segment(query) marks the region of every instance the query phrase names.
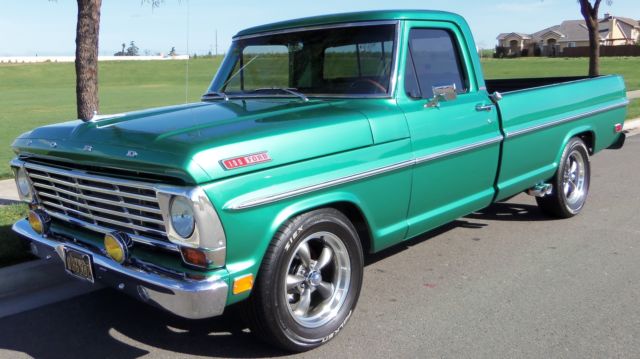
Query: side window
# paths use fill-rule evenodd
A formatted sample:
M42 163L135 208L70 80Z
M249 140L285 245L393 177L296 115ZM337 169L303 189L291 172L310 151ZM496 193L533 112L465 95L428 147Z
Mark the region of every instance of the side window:
M405 75L405 90L410 97L433 98L433 87L455 84L458 93L465 93L468 87L466 77L461 64L458 48L453 34L445 30L439 29L412 29L410 33L409 46L409 55L407 59L407 69ZM420 91L421 96L416 96L416 85Z

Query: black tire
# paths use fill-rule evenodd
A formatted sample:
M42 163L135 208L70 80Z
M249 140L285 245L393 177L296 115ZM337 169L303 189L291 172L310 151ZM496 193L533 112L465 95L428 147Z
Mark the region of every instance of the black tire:
M312 211L298 216L286 222L274 237L263 259L253 292L246 304L248 324L257 337L271 344L291 352L302 352L319 346L331 339L344 327L356 306L361 289L363 272L363 258L362 247L357 233L351 222L340 212L334 209L328 208ZM334 254L325 256L326 248ZM306 278L301 282L297 281L301 278Z
M536 197L537 203L542 212L554 217L561 218L569 218L574 216L581 212L586 202L588 194L590 182L590 170L589 153L585 144L580 138L573 138L567 144L562 154L561 161L556 173L552 179L553 188L552 193L543 197Z

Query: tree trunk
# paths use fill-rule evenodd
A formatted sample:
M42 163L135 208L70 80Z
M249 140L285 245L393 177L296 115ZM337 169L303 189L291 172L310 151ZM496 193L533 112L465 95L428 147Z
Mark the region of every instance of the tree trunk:
M98 88L98 47L101 0L77 0L78 8L78 13L76 35L76 56L75 60L77 113L78 118L86 121L92 118L95 112L97 112L99 107Z
M593 5L587 0L579 0L581 8L581 12L585 20L589 35L589 76L594 77L599 76L600 36L599 31L598 12L601 0L596 0Z
M599 67L600 47L599 24L597 19L591 23L587 22L587 27L589 31L589 76L594 77L599 76Z

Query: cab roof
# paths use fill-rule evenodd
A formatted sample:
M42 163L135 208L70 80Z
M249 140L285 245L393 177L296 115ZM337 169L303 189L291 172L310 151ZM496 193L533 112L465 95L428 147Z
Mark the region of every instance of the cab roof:
M233 38L268 32L305 27L318 26L345 23L375 21L412 20L423 20L446 21L459 23L465 21L462 17L456 14L448 12L427 10L378 10L376 11L367 11L325 15L302 18L272 23L249 28L241 31L236 34Z

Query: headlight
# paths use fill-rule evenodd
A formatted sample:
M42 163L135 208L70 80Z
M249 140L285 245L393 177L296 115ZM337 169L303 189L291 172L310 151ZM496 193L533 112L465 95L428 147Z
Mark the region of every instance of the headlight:
M190 237L193 233L195 226L195 219L193 209L188 199L181 196L176 196L171 200L170 211L171 225L177 234L185 239Z
M181 187L159 186L157 190L158 203L162 213L168 239L180 249L185 263L199 267L214 268L219 268L224 266L226 262L226 236L219 217L206 192L200 187Z
M31 185L28 178L27 174L23 168L18 168L16 175L16 181L19 193L21 199L26 201L30 201L32 197L32 192Z

